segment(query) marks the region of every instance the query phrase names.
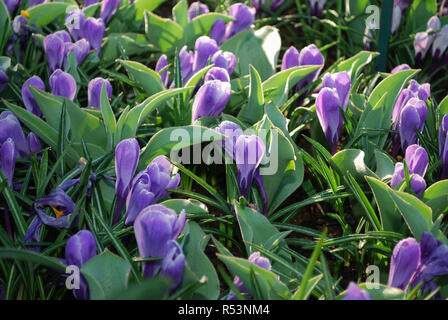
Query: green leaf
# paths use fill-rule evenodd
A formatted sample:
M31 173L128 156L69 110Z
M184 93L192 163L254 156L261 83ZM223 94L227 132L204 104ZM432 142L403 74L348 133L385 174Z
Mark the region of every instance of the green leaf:
M31 25L34 24L38 27L41 28L46 26L55 20L56 18L64 16L67 11L67 7L73 6L73 3L55 2L47 2L32 7L27 10L30 16L27 22Z
M376 165L376 174L382 179L392 176L394 171L394 163L390 157L385 153L384 152L377 149L373 152L375 153Z
M165 89L160 77L159 73L158 73L142 64L142 63L131 61L118 60L126 69L132 79L136 81L145 91L149 97L153 95L164 90Z
M116 294L110 297L111 300L159 300L166 299L168 296L170 287L169 282L165 279L147 279L139 283L131 285L127 289Z
M337 153L331 158L331 162L342 176L348 171L355 177L360 178L364 177L365 175L369 176L376 177L375 173L367 167L364 161L365 154L362 150L354 149L345 149Z
M3 48L7 45L6 44L9 39L11 31L12 33L10 18L8 10L4 1L3 0L0 4L0 54L4 53L3 52Z
M143 54L154 50L153 44L152 46L144 34L134 33L110 33L104 40L104 42L101 53L101 61L112 61L120 57L123 58L123 53L127 57L138 54Z
M144 12L145 18L145 31L150 43L154 45L155 47L160 49L162 53L167 53L174 49L175 47L180 45L184 35L184 30L180 25L173 21L169 19L162 18L150 12L146 11Z
M152 11L156 9L159 5L165 1L166 0L135 0L133 4L136 9L136 20L139 20L143 18L145 11L151 12Z
M268 271L245 259L217 254L218 258L225 263L227 267L234 276L238 276L248 289L250 295L254 297L257 300L282 300L290 298L290 293L288 289L278 278L272 271Z
M234 19L226 15L220 13L216 13L212 12L213 13L208 13L197 16L186 25L184 30L184 34L185 40L187 45L193 46L197 38L203 35L208 34L210 30L213 25L218 19L222 19L226 23L230 21L235 20Z
M223 44L220 49L224 51L229 51L235 54L235 55L239 60L235 71L242 76L250 73L249 66L251 64L258 72L263 82L265 80L274 74L276 70L278 57L281 45L281 40L279 32L276 28L270 26L266 26L254 32L251 28L239 33L225 42Z
M198 279L202 278L203 276L207 276L207 282L196 290L191 297L193 299L206 299L215 300L218 298L220 290L218 277L213 265L208 258L204 251L210 239L202 230L198 224L192 221L188 221L189 230L190 230L184 242L183 249L186 258L186 262ZM182 287L188 284L184 283Z
M348 73L351 79L351 82L354 83L356 82L361 71L365 66L372 62L375 57L380 54L376 52L362 51L352 57L348 59L342 61L333 66L330 67L331 71L335 73L344 71Z
M121 258L113 254L110 251L106 250L101 254L96 256L87 261L82 267L81 270L89 285L90 295L90 299L95 300L101 300L110 298L122 292L127 288L131 267L129 263Z
M437 14L437 0L415 0L410 3L409 14L408 18L406 19L407 23L407 30L409 34L414 33L420 28L427 25L429 19Z
M172 12L173 14L174 21L184 28L186 27L189 21L188 12L188 4L186 0L180 0L173 8Z
M116 120L107 95L106 85L103 83L101 94L101 112L104 120L107 137L107 146L106 150L112 150L114 143L114 136L116 129Z
M263 107L264 103L264 99L262 87L261 79L256 69L250 64L250 82L249 99L247 104L243 107L238 115L238 118L245 122L253 124L258 121L263 117L264 113L264 109Z
M432 208L432 218L435 220L439 215L447 212L448 208L448 180L443 180L435 183L425 190L424 194L422 195L422 199L425 204Z
M439 112L440 114L440 118L443 118L444 115L448 114L448 96L446 96L440 103L438 107Z
M43 254L28 250L13 248L0 248L0 256L2 259L9 259L26 261L40 265L44 265L45 266L56 270L65 271L66 267L59 259L43 255Z
M189 214L207 215L209 214L207 206L200 202L196 200L192 199L172 199L161 202L160 204L164 205L164 206L173 210L176 212L180 212L184 209L188 215Z

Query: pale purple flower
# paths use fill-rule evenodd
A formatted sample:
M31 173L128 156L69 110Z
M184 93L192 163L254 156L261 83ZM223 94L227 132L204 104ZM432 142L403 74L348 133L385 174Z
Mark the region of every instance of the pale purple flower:
M167 59L167 57L164 53L163 56L162 54L157 62L155 70L156 72L160 73L161 70L165 68L168 64ZM161 76L161 80L165 87L167 87L168 83L169 74L169 70L165 70L160 76Z
M225 35L226 25L224 21L220 18L215 21L210 30L210 38L214 39L216 41L217 45L221 45L222 43L225 39Z
M229 16L235 19L234 21L230 21L226 26L225 37L226 40L245 30L249 29L253 23L255 18L255 12L256 12L255 8L250 8L244 4L240 3L236 3L229 7Z
M215 80L223 81L226 82L230 82L229 74L228 73L226 69L218 67L212 67L206 74L204 80L204 82Z
M236 66L236 59L234 54L230 52L226 51L218 50L220 51L215 52L213 56L212 55L211 63L215 65L215 67L220 67L226 69L230 76L233 72Z
M299 66L299 52L294 46L290 46L285 52L283 56L281 68L281 72L290 68Z
M110 99L112 94L112 87L109 81L100 77L98 77L93 79L89 82L88 89L88 107L95 107L93 108L101 109L101 95L102 87L105 86L106 90L107 98Z
M65 97L73 101L76 95L77 87L76 82L72 75L68 73L64 72L60 69L56 69L51 75L49 79L50 89L51 87L51 93L54 95Z
M101 2L100 17L104 21L105 25L115 13L120 2L120 0L102 0Z
M360 289L358 285L354 282L350 282L347 288L346 293L343 299L344 300L373 300L371 296L366 290Z
M190 20L191 20L200 15L204 14L209 13L209 9L208 9L207 5L200 2L192 2L188 10L188 16Z
M22 95L22 99L24 103L27 110L37 116L41 118L42 114L41 110L36 101L29 88L29 86L32 86L43 91L45 91L45 85L43 81L39 76L36 75L26 80L22 87L21 91Z
M193 73L195 73L203 68L207 65L208 61L218 50L218 46L216 41L206 36L201 36L196 40L195 45L195 50L193 64Z
M195 97L192 108L192 122L196 121L197 119L208 116L216 116L220 115L225 108L231 96L231 87L229 82L227 82L216 80L208 81L203 84L198 91Z

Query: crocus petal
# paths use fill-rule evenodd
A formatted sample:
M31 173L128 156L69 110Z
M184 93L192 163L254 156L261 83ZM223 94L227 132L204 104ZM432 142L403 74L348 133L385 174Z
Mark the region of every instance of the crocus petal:
M64 60L65 56L65 47L64 40L60 37L53 34L49 34L44 40L44 47L47 57L48 66L51 72L55 71L56 69L60 69L63 65Z
M423 193L425 190L427 185L423 177L417 174L414 174L411 178L410 183L412 190L416 195L420 197Z
M49 195L35 201L33 205L34 209L42 223L53 227L60 228L69 228L70 226L71 215L72 215L75 209L75 205L71 198L63 191L60 189L56 189L53 193L49 194ZM56 213L56 209L62 216L53 217L48 215L45 211L45 207L51 207Z
M413 275L417 269L420 262L420 246L414 238L408 238L400 241L394 248L392 255L390 264L389 277L387 285L390 286L405 290Z
M89 43L91 49L96 51L99 56L105 31L105 24L102 18L96 19L90 16L85 22L82 27L82 33L84 37Z
M192 2L188 10L188 16L190 20L191 20L198 16L209 12L207 5L200 2Z
M51 93L54 95L65 97L73 101L76 95L77 87L76 82L72 75L68 73L64 72L60 69L56 69L52 74L49 79L50 89L51 87Z
M100 16L103 20L106 25L109 20L115 13L120 2L120 0L102 0L101 5Z
M27 137L27 141L28 147L31 153L35 153L41 150L42 148L41 143L39 137L34 133L32 132L31 131Z
M13 113L9 111L3 111L0 115L0 145L4 143L10 137L14 143L15 147L15 151L16 158L24 157L29 154L29 151L27 143L19 121Z
M404 167L403 163L400 162L395 164L394 172L391 179L391 186L395 188L403 181L405 177L404 172Z
M347 288L346 293L343 299L344 300L372 300L372 298L368 292L359 288L358 285L353 282L350 282L348 287Z
M165 68L168 64L167 59L167 57L164 53L163 56L162 54L157 62L155 70L156 72L160 73L161 70ZM167 87L168 82L169 72L170 71L166 70L159 76L161 76L161 80L165 87Z
M101 93L103 86L105 86L108 99L110 99L112 94L112 87L109 81L100 77L96 77L98 78L93 79L89 82L88 89L88 105L89 107L93 107L99 109L101 109Z
M226 69L219 67L212 67L207 73L204 79L204 82L216 80L227 82L231 82L230 81L229 75Z
M229 121L224 121L218 126L214 130L223 135L228 137L225 139L220 141L221 146L222 146L228 155L232 159L234 159L234 148L238 137L242 135L243 131L241 127L237 124L233 122Z
M1 164L0 168L10 187L12 187L12 181L14 173L16 160L15 151L15 145L12 139L8 138L1 146L0 151L0 164Z
M424 148L415 144L410 146L406 150L405 157L407 165L409 169L410 174L417 174L423 177L425 174L429 164L429 158L427 153Z
M226 25L224 21L220 17L219 19L215 21L210 30L210 37L216 41L217 45L221 45L225 37L225 33Z
M183 46L179 53L179 58L183 83L185 83L191 78L193 71L194 53L191 51L187 51L187 46Z
M409 70L411 69L409 65L405 64L403 64L396 66L393 70L392 68L391 74L394 74L400 72L400 71Z
M89 52L90 50L90 46L89 42L85 39L81 39L74 43L66 43L65 46L65 52L66 58L65 62L67 65L67 57L70 52L74 52L73 53L79 66L79 64L81 64Z
M282 71L286 70L290 68L299 66L299 53L297 49L293 46L291 46L285 52L283 56L281 70Z
M42 114L41 110L36 101L29 88L29 86L32 86L43 91L45 91L45 85L42 79L38 76L34 76L26 80L21 89L23 101L27 110L37 116L41 118Z
M229 82L225 82L217 80L207 81L204 85L200 87L195 97L192 108L192 122L193 122L200 118L208 116L218 116L224 109L230 99L231 95L231 87Z
M225 39L229 39L239 33L250 28L254 21L255 17L255 12L256 12L255 8L251 8L241 3L237 3L230 6L229 11L229 16L235 19L234 21L230 21L226 26Z
M173 240L170 240L167 245L167 252L162 262L161 267L161 275L171 280L171 289L177 288L180 284L182 280L184 272L184 268L186 259L181 248L177 242Z
M443 55L448 47L448 25L445 25L438 34L435 35L435 38L432 47L432 54L435 59L438 59L443 56Z
M70 33L76 42L84 37L84 25L86 21L86 19L85 15L83 11L78 9L79 10L74 10L72 11L68 14L67 15L65 19L65 24Z
M325 87L336 89L340 100L340 107L345 111L346 111L348 103L351 86L351 80L349 76L346 72L341 72L337 73L331 74L328 73L323 77L322 84Z
M226 69L229 75L232 74L236 66L236 59L233 53L225 51L220 50L216 52L215 52L213 56L212 57L211 63L215 65L215 67L220 67Z
M201 36L196 40L195 45L195 51L193 65L193 73L197 72L206 66L210 57L218 51L218 46L216 41L206 36Z

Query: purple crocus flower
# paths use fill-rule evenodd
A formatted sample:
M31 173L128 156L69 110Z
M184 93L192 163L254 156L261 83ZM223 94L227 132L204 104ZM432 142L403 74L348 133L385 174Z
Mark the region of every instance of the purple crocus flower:
M108 99L110 99L112 94L112 87L109 81L100 77L98 77L93 79L89 82L88 89L88 107L93 107L99 109L101 109L101 95L102 87L105 86Z
M66 245L65 250L65 258L67 266L74 265L80 268L88 261L96 255L97 251L95 239L91 232L87 230L82 230L77 233L69 238ZM85 278L81 274L81 278L79 284L79 289L74 289L73 293L76 299L81 300L89 300L89 290L87 282Z
M328 73L323 76L322 83L323 87L331 88L336 89L339 99L339 106L346 112L350 93L351 85L351 80L349 75L345 72L339 72L332 74Z
M364 31L363 44L364 50L369 51L371 51L372 47L372 43L373 35L371 27L368 25L366 25L366 27Z
M194 54L192 51L187 51L187 46L183 46L179 53L179 60L181 69L182 79L183 83L185 83L190 79L193 74L193 70Z
M191 20L200 15L204 14L209 13L209 9L206 4L204 4L200 2L192 2L188 10L188 14L189 20Z
M177 188L180 182L180 175L178 174L172 175L172 167L166 156L158 156L151 162L145 170L137 174L133 180L126 201L126 206L125 225L132 225L140 212L146 207L155 203L169 194L169 192L165 189L173 189Z
M425 57L430 48L433 43L436 36L435 34L429 34L432 32L437 31L441 29L441 23L438 17L434 15L428 22L426 31L417 33L414 40L414 45L416 61L421 62Z
M434 58L434 59L438 60L439 59L443 56L445 52L448 47L448 25L444 25L439 33L435 35L435 38L432 47L432 54Z
M47 57L47 61L50 72L54 72L55 70L63 67L64 60L65 56L65 44L63 38L55 34L49 34L44 40L44 47Z
M304 81L300 87L301 89L311 82L315 81L323 68L324 62L324 58L317 46L312 44L306 47L305 47L300 51L299 56L299 66L312 65L320 65L322 66L318 69L301 81Z
M167 279L171 280L171 290L175 289L179 286L181 282L183 277L186 258L181 248L178 243L174 240L170 240L167 244L166 254L162 261L161 268L161 275Z
M30 153L35 153L41 150L42 148L41 143L39 138L34 132L30 132L27 137L27 142Z
M140 153L140 148L136 139L135 138L131 138L122 141L116 146L115 153L115 160L116 182L115 186L116 190L117 202L116 211L114 219L115 224L118 220L121 210L124 205L130 189L131 187L131 182L134 176L138 164Z
M21 0L3 0L11 16L13 13L21 3L23 1Z
M71 224L71 217L75 210L75 204L72 200L61 188L57 188L56 190L49 195L35 201L33 205L34 209L42 223L53 227L60 228L69 228ZM55 216L55 217L49 215L44 211L47 206L51 208Z
M84 3L84 8L93 4L95 4L99 2L99 0L85 0Z
M231 95L231 87L229 82L225 82L217 80L208 81L201 86L196 95L193 103L192 110L192 122L193 122L200 118L208 116L217 116L221 114L230 99Z
M65 43L65 57L67 57L70 52L73 52L77 61L78 65L82 63L85 58L90 51L90 46L89 42L85 39L84 38L79 40L74 43ZM67 60L66 58L66 62L67 64Z
M239 33L246 30L250 28L254 21L256 12L255 8L251 8L241 3L237 3L230 6L229 11L229 16L235 19L234 21L231 21L227 24L225 34L225 39L227 40Z
M7 87L9 80L9 78L5 71L0 68L0 93Z
M261 256L260 252L254 252L249 256L248 261L266 270L271 270L271 265L270 260L266 258ZM242 280L237 276L236 275L233 282L236 287L240 293L245 294L245 299L249 300L253 298L252 297L248 295L248 290L244 283L243 284ZM228 300L236 300L237 296L233 294L232 290L227 299Z
M335 154L337 150L338 143L340 131L342 127L343 123L343 118L340 112L339 108L342 107L340 102L340 98L336 89L328 88L324 88L320 91L316 101L316 111L318 118L331 150L331 154Z
M411 68L408 64L403 64L396 66L393 70L392 68L391 74L393 74L397 73L401 71L408 70L412 69Z
M85 39L89 42L91 50L95 50L99 56L101 51L101 47L105 31L105 24L102 18L97 19L92 17L89 17L82 26L82 30L81 31Z
M243 131L241 127L237 124L233 122L229 121L222 121L219 126L214 129L214 130L228 138L219 141L220 144L224 149L226 153L231 159L235 159L235 145L237 140L239 136L243 135Z
M211 63L215 65L217 67L225 68L230 76L233 72L236 66L236 59L234 54L230 52L226 51L218 50L220 51L215 52L213 56L212 57Z
M65 24L70 33L75 41L77 41L83 38L84 36L84 25L86 21L85 13L81 10L73 10L66 16L65 20Z
M407 147L413 144L416 144L418 140L416 129L420 132L422 132L425 122L427 114L427 107L425 102L417 98L411 98L402 110L400 114L400 129L399 129L401 140L401 146L404 151Z
M212 67L206 74L204 80L204 82L216 80L227 82L231 82L230 81L229 75L226 69L218 67Z
M22 99L24 103L27 110L37 116L41 118L42 114L40 107L39 107L37 102L31 92L28 86L32 86L40 90L45 91L45 85L43 81L39 76L36 75L26 80L22 87L21 91L22 95Z
M343 299L344 300L372 300L372 298L369 293L365 290L359 288L359 287L356 283L352 282L350 282L347 288L346 293Z
M447 114L443 117L442 122L439 131L439 153L440 157L442 160L442 179L448 178L448 114Z
M427 153L424 148L415 144L410 146L406 149L405 158L406 164L408 168L409 174L412 175L410 182L412 190L419 196L421 195L426 188L426 184L423 178L426 172L429 162L429 158ZM397 163L395 166L394 172L391 179L391 186L395 188L405 179L404 168L403 163Z
M247 194L252 183L257 169L261 163L263 156L264 156L266 147L262 139L254 135L249 136L245 135L240 135L236 141L234 151L236 165L238 173L237 181L242 196L247 197Z
M219 19L215 21L210 30L210 37L216 41L217 45L221 45L225 39L225 35L226 25L224 21L220 17Z
M389 279L387 285L398 288L404 290L406 289L412 277L420 262L420 248L418 242L413 238L408 238L402 240L394 247L390 263Z
M51 93L54 95L65 97L73 101L76 95L77 87L76 82L72 75L68 73L64 72L60 69L56 69L51 75L49 79L50 89L51 87Z
M137 217L134 224L134 232L141 258L160 258L160 261L144 262L143 267L143 273L144 277L153 277L158 274L162 266L164 258L171 253L171 260L179 254L168 251L173 248L169 241L176 239L183 229L186 219L186 213L183 209L178 216L176 212L161 205L155 204L144 208ZM180 268L177 266L170 271L180 272ZM172 272L169 276L173 279L177 280L177 278ZM170 256L165 263L169 265Z
M285 52L283 56L281 70L282 71L286 70L290 68L299 66L299 52L294 46L290 46Z
M14 173L16 160L15 150L15 146L14 142L10 137L0 145L0 168L10 187L12 187L12 181Z
M16 158L20 158L24 157L29 154L29 150L27 144L22 128L18 119L12 112L8 111L3 111L0 115L0 145L6 142L9 137L13 140L15 147L15 154Z
M209 58L213 56L218 50L218 46L216 41L206 36L201 36L196 40L195 45L195 49L193 65L193 73L195 73L203 68L207 65Z
M392 25L392 33L395 35L398 29L403 15L407 9L409 5L409 0L394 0L393 8Z
M164 53L163 55L161 55L156 65L155 71L159 73L163 69L168 65L167 57ZM168 83L169 74L169 70L165 70L160 76L161 76L161 80L165 87L167 87Z
M325 6L326 0L310 0L310 12L311 16L315 16L319 18L319 19L323 19L324 15L323 16L323 11Z
M100 16L103 20L106 25L108 21L115 13L120 2L120 0L102 0L101 5Z

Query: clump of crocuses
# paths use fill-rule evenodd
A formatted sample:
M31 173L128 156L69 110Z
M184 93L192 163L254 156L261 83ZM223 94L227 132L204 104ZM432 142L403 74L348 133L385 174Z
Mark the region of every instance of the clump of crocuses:
M336 154L340 132L344 123L341 111L345 112L347 109L351 86L351 80L346 71L334 74L326 74L322 80L323 87L320 91L316 101L316 112L320 123L329 145L332 154Z
M186 219L186 214L184 209L178 215L175 211L164 206L156 204L147 207L140 212L134 223L134 232L141 258L158 258L158 260L143 263L143 277L154 277L160 274L164 277L171 280L171 288L174 289L181 283L183 275L185 263L185 257L181 248L176 241L184 226Z
M429 293L433 291L438 287L435 281L435 277L448 276L448 246L438 239L431 233L427 232L423 232L419 244L415 238L404 239L397 243L392 254L389 273L388 285L399 288L403 290L415 288L419 283L422 283L421 291Z
M410 146L406 149L405 158L406 165L410 176L410 181L411 189L419 196L423 193L426 188L426 183L424 179L425 174L428 167L429 162L429 158L427 153L424 148L415 144ZM401 182L405 180L405 169L403 163L399 162L400 163L396 163L393 175L391 179L391 185L395 188L401 184Z

